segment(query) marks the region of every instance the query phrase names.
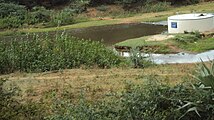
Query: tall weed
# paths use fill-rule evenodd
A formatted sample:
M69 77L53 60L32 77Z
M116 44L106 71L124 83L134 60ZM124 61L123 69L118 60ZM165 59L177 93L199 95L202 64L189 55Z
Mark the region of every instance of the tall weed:
M53 36L45 35L47 37L37 35L29 36L22 40L14 40L6 42L1 40L0 45L0 73L7 73L15 71L34 71L32 72L41 71L46 71L64 69L74 68L78 68L83 65L87 67L94 67L96 66L102 68L108 68L112 66L118 65L120 63L121 59L117 56L110 50L105 47L102 43L94 41L88 40L84 40L72 37L68 37L64 32L61 34L57 34L54 38Z

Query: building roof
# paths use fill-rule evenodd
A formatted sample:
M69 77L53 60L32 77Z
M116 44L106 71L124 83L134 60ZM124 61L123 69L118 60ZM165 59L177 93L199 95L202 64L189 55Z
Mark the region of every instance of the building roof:
M191 14L184 14L171 16L167 19L174 20L190 20L205 19L214 17L214 15L213 14L201 13L195 13Z

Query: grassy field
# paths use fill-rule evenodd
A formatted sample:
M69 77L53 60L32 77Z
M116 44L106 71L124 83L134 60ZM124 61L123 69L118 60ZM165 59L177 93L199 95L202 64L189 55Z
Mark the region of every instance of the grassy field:
M151 103L145 107L151 109L152 114L148 114L148 118L157 113L155 108L159 105L164 107L160 109L160 116L164 117L165 111L161 111L165 109L165 103L176 104L173 108L177 113L178 107L185 106L189 108L187 100L193 100L200 107L199 101L207 106L201 106L208 109L206 112L212 114L208 108L213 104L211 96L207 91L202 92L196 87L191 86L192 90L188 87L184 89L181 83L196 83L196 79L192 75L199 75L196 72L197 66L194 64L176 64L152 65L142 69L137 68L135 69L125 61L118 65L107 67L104 65L100 68L96 65L88 67L81 63L78 67L63 67L55 69L47 69L48 72L35 71L35 73L25 70L23 71L18 67L12 71L0 73L0 89L2 98L0 102L1 108L1 115L10 116L21 119L27 118L36 119L47 119L47 115L54 115L55 119L60 118L59 114L71 116L77 114L76 118L81 119L86 114L97 116L97 113L89 112L93 109L100 112L100 109L90 107L93 105L102 107L104 111L98 114L105 114L110 115L115 113L105 108L110 105L111 109L117 110L121 113L127 114L128 113L137 118L136 111L129 111L134 110L139 106L143 108L138 109L142 114L147 113L147 109L143 113L144 104ZM35 42L31 40L32 44L22 44L22 42L11 44L6 53L4 48L5 42L0 48L5 58L11 58L14 60L9 65L13 68L19 64L25 65L31 63L35 60L38 62L37 58L43 56L41 60L45 60L49 54L50 55L46 62L40 62L46 65L50 63L51 67L59 63L56 59L62 60L69 55L60 56L65 52L66 46L70 48L77 42L69 43L67 37L62 36L61 42L53 41L51 38L48 44L47 39ZM184 13L189 13L193 11L200 12L213 12L214 2L175 8L163 12L153 13L135 14L134 16L125 18L115 18L99 20L99 18L95 18L90 21L71 25L49 28L42 28L20 29L1 31L0 36L13 35L29 33L44 32L69 29L116 24L149 21L155 21L166 20L167 17L177 12ZM167 53L183 51L199 52L214 49L214 38L199 39L193 42L188 42L172 39L161 41L145 41L148 37L143 37L125 41L115 45L132 47L141 46L156 46L156 53ZM81 53L90 53L90 55L99 56L106 56L107 51L101 52L97 49L101 55L88 48L96 49L97 44L93 44L95 48L87 42L83 42L83 44L78 44L79 47L75 47L66 53L73 53L70 51L76 51L75 55L70 55L70 58L74 58L77 54L77 60L68 59L69 62L77 62L91 59L91 56L85 56ZM148 82L157 81L164 85L160 87L154 87L149 86ZM5 59L3 65L8 65L8 59ZM99 103L106 101L114 103L113 104ZM113 59L102 59L105 63ZM20 63L16 62L17 58L20 58ZM25 117L20 117L15 115L21 114ZM23 58L33 58L28 61ZM140 99L149 97L146 101ZM39 56L32 57L28 57L36 54ZM150 90L155 94L148 94ZM84 106L77 106L80 102ZM144 91L135 91L139 88ZM20 57L16 57L16 54L20 54ZM173 99L176 92L176 100ZM172 111L166 111L171 115ZM47 51L51 52L43 55L42 53L47 53ZM197 99L199 95L200 97L204 99ZM115 109L113 105L118 104ZM53 53L54 49L58 54ZM170 96L165 98L162 95ZM5 112L6 107L10 108ZM17 49L13 49L16 44ZM95 62L100 60L95 58ZM17 90L17 94L12 93ZM195 95L195 91L200 92ZM72 69L63 69L65 68L74 68ZM72 104L78 104L74 107ZM125 112L119 111L125 109ZM20 107L19 104L25 105ZM57 47L58 44L63 45ZM127 97L131 99L123 99ZM73 108L74 112L70 112ZM35 43L38 45L35 48ZM121 101L127 104L122 104ZM169 87L176 87L172 89ZM170 107L166 109L172 109ZM209 103L205 102L212 101ZM83 48L82 52L80 50ZM55 55L55 57L50 56ZM17 102L12 101L17 100ZM122 107L123 109L118 109Z
M177 13L175 12L184 13L190 13L194 11L197 12L213 12L214 10L213 11L214 2L204 2L206 3L201 3L199 4L186 6L180 7L175 8L175 7L169 9L169 10L161 12L151 13L138 13L132 16L133 17L117 18L110 18L106 19L94 18L89 20L91 21L79 23L71 25L62 26L58 27L46 28L27 28L11 30L5 30L0 32L0 36L10 35L19 34L39 32L45 32L52 31L69 29L76 28L82 28L86 27L97 26L108 25L125 23L142 22L146 22L157 21L166 20L168 16L175 14Z
M186 80L191 81L192 78L191 75L194 71L196 67L194 64L176 64L174 65L159 65L143 69L122 68L102 69L76 69L56 71L40 73L18 73L20 72L5 75L1 75L0 78L8 78L7 82L6 87L8 87L12 85L16 85L20 87L22 96L24 100L32 100L39 101L43 97L52 91L57 89L59 93L66 89L67 89L72 96L73 100L78 100L79 97L83 92L89 101L94 101L106 99L111 98L115 93L119 93L123 91L130 82L136 85L141 85L152 76L156 79L160 81L171 85L175 85L185 81Z

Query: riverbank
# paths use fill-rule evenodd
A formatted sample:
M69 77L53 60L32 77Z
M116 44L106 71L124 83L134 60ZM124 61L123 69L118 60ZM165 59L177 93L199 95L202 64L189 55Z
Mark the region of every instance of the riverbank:
M160 54L177 53L183 52L190 53L198 53L203 52L214 49L214 38L210 37L203 38L197 35L200 33L195 33L193 34L176 34L178 35L163 34L148 36L138 38L130 39L120 42L115 44L115 48L122 48L126 47L130 49L133 48L140 48L143 52L156 53ZM146 51L145 48L148 48L146 47L152 48L148 50L150 51Z

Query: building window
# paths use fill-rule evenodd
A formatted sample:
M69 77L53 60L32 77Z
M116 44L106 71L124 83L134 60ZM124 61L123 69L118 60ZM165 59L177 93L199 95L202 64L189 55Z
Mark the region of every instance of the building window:
M171 22L171 28L177 28L177 22Z

